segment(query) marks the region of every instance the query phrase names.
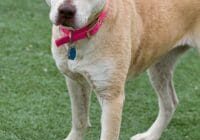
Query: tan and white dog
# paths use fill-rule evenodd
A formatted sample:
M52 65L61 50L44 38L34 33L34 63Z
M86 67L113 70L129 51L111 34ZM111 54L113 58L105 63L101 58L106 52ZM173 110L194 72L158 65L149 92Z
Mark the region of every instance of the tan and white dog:
M102 108L102 116L101 121L102 127L100 140L118 140L119 138L122 112L125 95L124 89L127 78L136 76L148 69L150 80L158 96L159 104L159 113L157 119L153 124L146 132L133 136L130 140L158 140L162 133L169 123L175 111L178 101L173 85L173 70L176 60L185 52L190 48L184 45L200 48L200 0L46 0L51 7L50 18L53 23L52 38L52 52L58 68L61 72L65 75L71 99L72 109L72 129L66 140L83 140L85 130L90 124L89 117L90 94L92 90L95 91ZM109 8L107 17L98 33L90 38L75 42L77 53L75 60L68 60L67 54L69 47L68 43L59 48L56 47L55 40L62 36L58 25L62 25L78 29L88 24L97 18L96 16L104 7L109 2Z

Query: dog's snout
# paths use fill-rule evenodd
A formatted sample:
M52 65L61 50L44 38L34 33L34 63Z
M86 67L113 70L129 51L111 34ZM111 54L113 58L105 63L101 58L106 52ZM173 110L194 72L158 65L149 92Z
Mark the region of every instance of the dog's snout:
M58 10L59 11L59 15L63 18L67 19L71 19L74 18L75 14L76 14L76 10L75 6L66 4L64 4L60 6Z

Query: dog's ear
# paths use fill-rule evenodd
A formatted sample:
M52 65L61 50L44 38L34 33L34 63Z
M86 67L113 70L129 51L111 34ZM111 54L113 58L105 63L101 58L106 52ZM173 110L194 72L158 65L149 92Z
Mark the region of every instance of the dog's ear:
M46 2L50 7L51 5L51 0L46 0Z

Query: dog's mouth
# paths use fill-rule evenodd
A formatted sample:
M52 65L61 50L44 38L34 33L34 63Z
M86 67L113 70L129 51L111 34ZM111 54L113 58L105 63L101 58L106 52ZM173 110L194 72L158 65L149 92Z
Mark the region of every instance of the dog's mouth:
M75 23L75 19L74 18L68 19L67 20L63 18L59 18L59 16L55 24L58 26L62 25L60 26L62 26L74 28L77 28Z
M69 28L77 29L91 24L92 24L94 20L95 22L98 16L98 14L92 14L88 19L80 20L78 25L78 22L75 18L75 16L71 17L70 18L64 15L60 14L58 14L57 19L55 23L56 26L63 26Z

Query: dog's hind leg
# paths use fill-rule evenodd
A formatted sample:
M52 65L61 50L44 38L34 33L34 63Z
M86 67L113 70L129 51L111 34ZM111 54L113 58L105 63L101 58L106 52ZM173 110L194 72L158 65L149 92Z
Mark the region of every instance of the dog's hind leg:
M162 133L169 123L172 117L178 103L178 101L175 90L173 86L173 69L175 65L176 61L179 57L182 54L187 51L189 47L185 46L181 46L176 48L170 52L165 56L161 58L161 60L157 63L150 67L149 72L149 76L152 84L158 96L159 104L159 112L158 116L156 120L147 132L139 134L136 135L131 138L131 140L158 140L160 137Z
M89 85L86 81L82 83L77 82L68 78L66 78L67 80L68 89L71 101L72 113L72 127L71 131L68 136L65 140L83 140L85 129L90 126L89 117L89 109L90 99L91 89Z

